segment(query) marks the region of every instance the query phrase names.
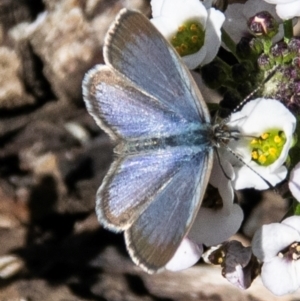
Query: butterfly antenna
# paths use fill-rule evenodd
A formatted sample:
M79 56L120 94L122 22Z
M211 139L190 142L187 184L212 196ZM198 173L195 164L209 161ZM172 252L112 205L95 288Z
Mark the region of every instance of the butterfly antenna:
M259 86L248 95L246 96L242 102L235 107L232 113L235 113L237 111L247 103L253 96L255 94L263 87L265 83L271 79L279 68L281 66L275 66L270 72L269 74L262 83L258 85Z
M261 89L266 82L272 78L277 70L278 70L280 66L275 66L270 72L268 76L265 79L259 86L243 99L243 101L235 107L229 116L223 119L223 120L219 123L224 125L224 124L228 123L231 114L236 112L242 108L249 100L251 100L254 94L258 92L257 91Z
M248 101L252 99L253 95L257 93L257 91L261 89L265 83L271 79L279 68L281 67L279 66L275 66L270 72L263 82L254 90L248 95L245 98L232 112L233 113L237 112L240 108L244 106ZM249 165L236 153L225 143L223 143L223 145L228 152L229 152L242 163L245 165L264 181L269 187L276 191L276 188L269 181L264 178L256 171ZM217 156L219 163L220 166L225 176L230 180L231 180L229 176L226 173L221 163L220 157L218 151L216 151ZM229 116L220 121L220 125L221 127L228 123L230 116Z

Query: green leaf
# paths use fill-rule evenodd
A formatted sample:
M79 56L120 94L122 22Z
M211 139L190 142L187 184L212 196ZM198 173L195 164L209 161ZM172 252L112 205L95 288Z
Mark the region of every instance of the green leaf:
M294 210L294 215L296 215L300 216L300 203L299 202L295 202L294 204L294 208L293 212Z
M291 148L289 153L290 159L290 166L288 167L293 168L300 160L300 139L299 141L300 133L300 116L298 115L296 116L297 122L297 123L295 131L294 138L296 142L294 146Z

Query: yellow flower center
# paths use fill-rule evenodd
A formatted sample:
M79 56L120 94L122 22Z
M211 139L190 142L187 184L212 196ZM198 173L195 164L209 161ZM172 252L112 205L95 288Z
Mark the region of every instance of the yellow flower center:
M200 50L204 43L205 33L203 29L201 24L198 22L193 21L189 21L179 27L177 32L176 33L171 39L171 43L175 48L176 49L180 56L184 56L195 53Z
M262 166L268 166L275 162L280 156L283 148L286 141L286 137L283 131L275 129L273 129L265 132L258 137L255 138L250 141L251 155L253 161Z

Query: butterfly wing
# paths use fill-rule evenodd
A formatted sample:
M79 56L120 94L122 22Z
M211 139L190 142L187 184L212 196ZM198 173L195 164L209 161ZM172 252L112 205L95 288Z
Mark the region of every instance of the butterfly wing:
M190 216L194 217L194 211L197 212L203 195L196 194L196 190L193 196L197 201L193 200L187 195L182 197L185 185L200 185L202 187L201 192L205 191L204 186L206 186L207 177L203 175L210 170L208 153L201 153L201 162L195 161L194 157L199 155L194 153L189 147L179 147L166 150L154 150L121 157L114 162L97 193L97 203L96 208L98 217L106 226L113 230L118 231L129 229L143 213L147 208L151 208L152 204L168 186L168 192L177 186L174 184L176 178L180 178L186 184L181 184L182 192L178 198L191 206ZM193 172L189 174L187 168L194 163L199 165L194 166L198 173L203 173L201 179L200 176L193 178ZM181 203L175 202L169 202L165 197L166 206L169 208L167 212L174 210ZM190 222L185 215L179 216L177 218L182 218L182 222L187 224L181 229L185 232L186 227ZM147 221L156 223L156 218L160 219L164 218L163 211L161 215L153 216Z
M190 228L200 206L210 173L212 160L212 148L195 152L194 148L183 145L172 147L155 147L131 151L130 146L134 140L138 143L147 139L176 136L189 130L195 126L199 128L205 123L210 123L210 117L202 97L189 73L174 50L164 39L147 18L137 12L123 10L109 31L104 49L104 55L107 66L98 66L85 77L83 87L85 100L89 111L99 125L119 143L116 149L117 156L98 191L96 209L99 220L105 226L116 231L124 230L128 249L134 261L150 273L162 268L172 256ZM165 219L169 228L163 227Z
M195 84L184 64L181 63L181 59L172 46L167 43L165 39L145 16L135 11L130 11L123 9L119 14L115 22L109 30L104 48L104 53L105 63L124 75L140 88L160 101L179 116L191 122L195 121L210 122L210 117L206 106L198 89L194 89Z
M167 136L176 134L183 130L188 124L186 120L178 116L163 104L151 96L142 92L123 76L110 67L103 65L97 65L86 74L83 83L83 94L87 109L99 126L103 129L114 139L118 141L122 140L143 139L158 136Z
M99 125L103 128L114 138L121 143L117 148L119 155L112 165L97 194L97 203L96 207L99 220L108 228L115 231L122 231L128 228L142 211L144 210L164 184L181 168L181 162L194 155L188 147L183 148L179 151L175 148L166 150L154 149L143 152L131 154L124 154L127 142L121 142L124 137L129 141L143 139L154 137L170 136L187 130L189 123L176 115L154 99L136 88L123 77L107 66L99 65L87 74L85 82L84 97L89 111Z
M188 160L182 163L178 171L159 192L151 203L143 213L138 218L129 229L125 231L125 236L127 247L134 262L150 273L156 272L163 268L173 256L184 236L188 231L193 220L200 206L208 179L206 175L210 173L212 158L212 151L206 153L202 152L195 154Z

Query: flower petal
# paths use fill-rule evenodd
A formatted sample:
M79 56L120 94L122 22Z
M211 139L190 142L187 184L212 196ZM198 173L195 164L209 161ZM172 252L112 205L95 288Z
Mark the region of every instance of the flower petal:
M296 241L300 241L300 233L294 229L287 225L278 223L273 223L271 224L262 226L259 230L257 230L253 238L252 243L252 249L253 253L256 257L262 261L268 262L274 259L278 254L280 252L292 243Z
M284 220L283 220L281 224L284 224L289 226L296 230L300 235L300 216L293 216L289 217Z
M208 17L206 25L205 34L205 46L207 47L208 51L206 56L204 60L202 61L201 65L204 65L209 63L214 59L218 52L219 48L221 44L221 30L220 30L225 20L225 17L223 13L218 10L212 8L208 10Z
M299 288L300 284L300 279L299 275L300 271L300 261L288 261L278 257L276 257L271 261L263 264L261 274L262 280L264 284L273 294L278 295L282 295L294 292Z
M154 18L158 16L160 16L163 4L163 2L166 0L151 0L150 5L151 3L152 17Z
M227 272L225 272L225 274L223 270L224 276L231 284L241 289L245 289L249 288L253 280L252 278L252 274L251 265L249 267L243 268L239 265L236 265L234 270Z
M293 196L300 202L300 163L298 163L291 172L290 176L290 180L288 184L289 186L289 188Z
M225 215L229 215L232 208L233 199L234 197L234 193L231 182L234 178L234 172L231 164L226 160L222 158L221 162L220 163L216 155L214 158L213 166L209 182L211 185L218 189L218 191L222 199L223 203L223 207L224 213Z
M167 270L174 271L179 271L190 267L194 265L200 258L203 252L203 248L202 245L198 245L193 242L187 238L185 238L181 243L179 247L174 255L171 260L167 263L166 268Z
M199 51L193 54L184 56L182 58L186 65L187 65L188 69L192 70L198 67L202 62L205 58L207 54L207 49L205 45L203 45Z
M207 246L215 245L225 241L226 240L237 232L243 220L243 212L239 205L235 204L231 206L230 215L224 213L224 210L218 209L200 208L199 212L188 235L189 238L195 242L203 243Z
M156 17L150 20L153 24L161 33L164 37L169 38L172 36L177 29L178 28L178 24L174 22L170 22L170 20L166 18L158 17Z
M181 25L188 20L196 20L200 22L205 28L206 24L207 15L207 11L201 2L197 0L165 0L162 6L161 11L161 16L170 19L176 20L177 25Z
M290 3L300 1L298 0L264 0L265 2L276 5L279 4L288 4Z
M286 178L287 174L287 168L284 166L279 167L276 171L276 173L271 173L267 167L258 166L254 163L246 162L249 166L248 166L241 163L234 165L236 176L233 185L234 189L238 190L246 188L253 188L259 190L264 190L270 188L269 184L264 180L267 180L270 184L274 186L282 181ZM250 169L249 165L252 168L259 174L257 174Z
M279 17L283 19L284 20L291 19L295 17L299 17L300 15L300 5L299 1L295 1L287 4L280 4L276 6L276 11Z

